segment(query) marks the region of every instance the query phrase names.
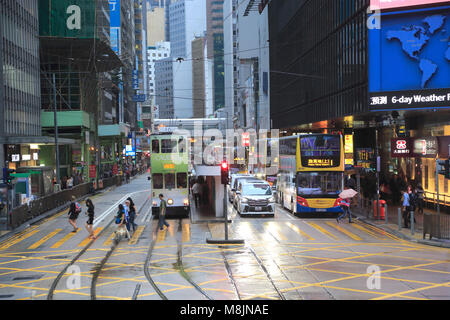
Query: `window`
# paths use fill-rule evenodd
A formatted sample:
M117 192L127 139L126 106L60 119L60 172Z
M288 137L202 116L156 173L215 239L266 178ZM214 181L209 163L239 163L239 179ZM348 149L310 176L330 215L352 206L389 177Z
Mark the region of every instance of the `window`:
M319 173L315 172L302 172L298 174L297 179L297 183L298 195L302 196L317 197L324 197L328 196L337 197L340 192L342 187L341 182L341 173L333 172L323 172Z
M152 153L160 153L159 148L159 140L153 140L152 143Z
M163 139L165 140L161 140L161 153L172 153L176 152L177 146L177 142L169 139Z
M178 141L179 149L179 153L185 153L187 152L186 147L186 140L184 138L180 138Z
M166 173L168 174L164 174L165 185L165 189L174 189L175 187L175 175L172 173Z
M177 173L177 188L187 188L187 174L185 173Z
M152 177L153 185L153 189L163 189L163 175L159 173L155 174L153 174Z

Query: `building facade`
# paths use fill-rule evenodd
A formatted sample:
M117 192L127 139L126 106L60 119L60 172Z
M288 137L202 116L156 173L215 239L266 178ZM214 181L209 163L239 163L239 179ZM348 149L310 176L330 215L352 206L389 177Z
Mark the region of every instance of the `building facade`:
M164 119L174 119L173 87L173 62L171 57L155 61L155 103L159 109L159 118Z
M198 36L202 36L206 29L206 3L202 0L180 0L171 3L169 12L170 30L171 54L173 61L173 86L174 94L173 98L174 106L174 117L179 118L189 118L193 117L192 77L192 61L191 42Z

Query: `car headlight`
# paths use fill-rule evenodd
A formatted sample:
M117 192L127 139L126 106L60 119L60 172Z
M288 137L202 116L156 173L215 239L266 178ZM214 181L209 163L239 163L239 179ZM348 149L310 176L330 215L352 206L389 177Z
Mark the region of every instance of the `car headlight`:
M174 204L173 203L173 200L172 199L168 199L167 203L170 205Z
M273 197L274 196L270 197L268 201L270 202L268 203L274 203L275 202L275 198Z
M184 199L184 205L187 206L189 205L189 200L188 199Z
M248 203L248 199L246 198L242 198L241 201L241 203Z

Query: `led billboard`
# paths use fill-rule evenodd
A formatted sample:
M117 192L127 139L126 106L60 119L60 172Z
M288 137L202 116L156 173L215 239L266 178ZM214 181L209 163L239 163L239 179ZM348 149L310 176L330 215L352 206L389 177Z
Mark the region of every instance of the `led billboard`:
M371 10L384 9L389 9L407 7L411 6L428 5L439 3L449 2L447 1L449 0L371 0L370 2L370 6Z
M381 110L386 110L424 108L441 108L450 107L450 10L450 5L445 7L411 10L400 12L381 13L381 29L369 29L369 106L372 111Z

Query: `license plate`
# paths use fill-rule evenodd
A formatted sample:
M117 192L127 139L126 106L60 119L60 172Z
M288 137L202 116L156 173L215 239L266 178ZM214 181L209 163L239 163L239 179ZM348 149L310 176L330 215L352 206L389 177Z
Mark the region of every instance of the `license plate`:
M326 209L316 209L317 212L326 212Z
M262 209L262 207L255 207L255 211L261 211Z

